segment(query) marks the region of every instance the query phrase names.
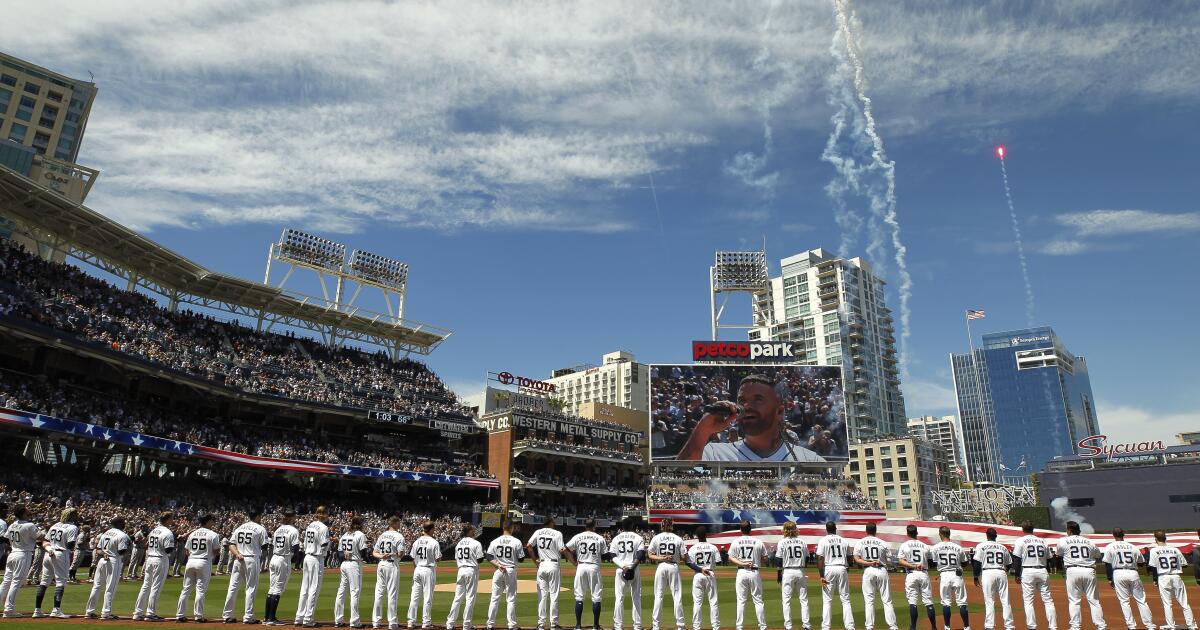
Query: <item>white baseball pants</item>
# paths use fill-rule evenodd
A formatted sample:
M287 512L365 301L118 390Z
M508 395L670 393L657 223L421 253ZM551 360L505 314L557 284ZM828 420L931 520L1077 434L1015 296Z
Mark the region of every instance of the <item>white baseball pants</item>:
M143 571L143 583L139 591L135 604L133 615L139 617L150 615L156 615L157 603L167 576L167 559L162 557L147 557Z
M735 592L737 603L735 623L737 630L742 630L744 619L744 611L747 598L752 601L760 630L766 630L764 603L762 595L762 580L759 571L739 568L736 575Z
M32 561L32 555L18 550L9 551L3 580L0 584L0 599L3 603L4 613L15 613L15 604L18 592L24 582Z
M195 597L193 610L195 619L204 619L204 603L211 577L212 565L210 561L189 559L184 569L182 586L180 596L178 601L176 617L185 617L186 604L191 593L195 590Z
M810 614L807 587L807 579L802 569L798 568L785 568L782 573L781 594L784 625L785 630L793 630L792 611L792 596L798 597L800 603L801 627L805 628L809 627L810 619Z
M631 597L632 621L634 630L641 630L642 625L641 612L641 603L642 599L640 571L635 568L633 579L626 581L621 576L621 570L619 566L614 581L614 630L622 630L624 612L625 596L627 589Z
M297 607L296 620L297 625L309 622L314 622L314 615L323 580L323 557L309 554L304 557L302 564L302 578Z
M290 579L291 569L290 558L285 556L273 555L270 560L268 567L269 571L269 595L281 595L285 590Z
M558 598L561 585L561 575L558 563L553 561L542 560L538 567L536 578L538 600L537 623L538 628L546 628L547 618L551 627L559 626Z
M981 585L984 602L984 626L987 630L996 628L995 621L995 599L1000 598L1004 626L1006 630L1013 630L1014 624L1008 586L1008 573L1001 569L987 569L982 572Z
M475 567L459 567L456 577L455 592L446 624L447 630L453 629L455 619L459 617L461 607L463 629L471 627L476 599L479 579L479 569Z
M1144 627L1148 630L1154 630L1155 626L1152 619L1152 614L1146 599L1145 591L1136 570L1126 569L1115 569L1113 573L1113 584L1128 630L1136 630L1137 626L1134 618L1130 601L1136 602Z
M716 630L720 627L718 594L715 574L709 576L702 573L695 573L692 582L692 593L693 607L692 624L693 630L702 630L702 616L704 604L708 602L710 617L710 626L712 630Z
M48 586L52 583L57 587L65 587L66 583L68 579L71 561L71 552L67 550L56 550L54 554L44 554L42 562L42 569L40 585L44 586Z
M897 630L896 617L890 594L890 585L887 571L878 567L867 567L863 572L862 590L864 601L864 627L869 630L874 628L876 598L882 603L884 618L889 630Z
M905 582L905 594L906 600L909 605L922 605L929 606L933 604L931 581L927 571L911 571L906 575Z
M398 563L394 560L383 560L378 563L376 571L376 581L372 614L372 620L373 626L379 626L382 620L386 603L387 622L389 626L398 625L398 598L400 583L400 573Z
M249 621L254 619L254 605L260 573L260 564L258 556L245 556L242 561L234 560L232 563L230 580L228 586L223 612L223 618L234 618L234 611L237 595L245 581L245 605L243 621Z
M432 605L433 595L436 583L435 567L421 566L414 567L407 619L409 625L415 625L419 606L422 606L422 627L429 627L432 623Z
M103 591L103 603L101 611L101 616L111 615L113 600L121 578L122 562L119 558L112 558L104 557L97 562L95 570L92 574L93 585L85 609L85 614L89 615L95 613L97 604L100 603L100 596Z
M334 603L334 618L335 624L343 623L345 610L344 605L348 590L349 608L349 624L354 625L360 624L360 599L362 583L362 565L357 562L348 560L341 562L339 584Z
M681 580L677 563L663 562L657 566L654 579L654 602L652 612L652 630L659 630L660 626L661 610L665 592L669 589L672 595L673 608L676 621L676 628L685 628L683 609Z
M487 624L489 628L494 626L501 596L504 596L506 601L507 628L513 629L517 627L516 616L516 606L517 588L516 567L509 569L497 569L494 573L488 611Z
M1028 628L1037 628L1037 618L1034 600L1035 594L1039 594L1042 601L1049 630L1056 630L1057 625L1056 608L1050 591L1047 570L1043 568L1027 567L1022 569L1021 584L1023 606Z
M1188 605L1186 587L1180 575L1160 575L1158 582L1159 591L1163 603L1164 613L1166 623L1164 627L1169 628L1175 628L1172 601L1178 601L1183 613L1183 617L1186 625L1193 630L1198 627L1192 612Z
M1088 601L1091 619L1097 630L1106 630L1107 626L1103 614L1096 592L1095 569L1088 567L1066 567L1066 586L1068 601L1070 630L1080 630L1082 622L1081 599L1085 597Z
M590 596L592 602L602 602L602 581L599 567L594 564L581 564L576 567L574 582L574 600L579 601L585 601Z
M839 566L827 566L824 570L824 578L825 582L822 586L822 630L830 630L832 623L832 599L834 592L837 592L842 604L843 626L846 630L855 630L854 621L850 598L848 575L846 568Z
M960 609L967 604L967 593L963 577L954 571L944 571L939 574L939 593L941 605L948 608L952 603L957 605Z

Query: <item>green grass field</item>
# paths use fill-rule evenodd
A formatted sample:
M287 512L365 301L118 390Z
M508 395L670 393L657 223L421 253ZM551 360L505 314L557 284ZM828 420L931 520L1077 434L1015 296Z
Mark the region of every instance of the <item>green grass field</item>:
M140 582L121 582L113 612L125 620L88 623L113 628L146 626L129 620ZM736 601L732 568L721 568L718 573L721 623L726 629L734 626ZM774 569L763 571L767 623L770 628L782 628L781 596ZM316 618L323 625L332 625L333 603L338 583L338 572L331 570L326 572ZM560 624L568 629L574 626L574 601L571 589L573 569L566 565L559 603ZM227 576L213 576L206 600L206 616L220 621L228 580ZM63 606L64 613L82 615L91 584L67 585ZM172 578L167 581L159 602L158 614L170 618L174 616L182 579ZM523 628L536 626L536 595L531 592L518 594L518 622ZM892 582L892 598L901 629L908 627L908 611L903 592L903 575L894 575ZM294 573L281 602L279 616L285 620L293 619L299 591L299 573ZM375 580L373 570L364 575L360 607L364 625L370 626ZM812 626L820 626L821 592L815 569L810 567L808 585ZM649 629L652 600L653 567L644 567L642 571L643 589L642 605L644 626ZM80 624L80 620L23 619L0 621L0 628L16 630L59 623ZM610 566L605 572L604 605L601 620L604 628L612 626L613 570ZM453 593L435 592L433 624L445 624ZM982 609L979 592L967 579L973 627L982 629ZM401 625L405 625L409 594L411 568L406 566L401 583L399 614ZM851 579L852 599L857 625L861 629L863 621L859 574L855 572ZM683 572L684 617L691 627L691 572L685 568ZM24 586L19 594L17 610L27 613L32 612L36 587ZM489 593L479 593L473 617L476 627L485 626ZM1009 590L1019 627L1023 623L1019 586L1013 583ZM1104 606L1110 625L1123 626L1115 600L1108 599ZM444 563L439 569L438 585L451 585L455 577L452 564ZM263 614L268 579L262 574L255 611L260 619ZM1060 618L1064 616L1067 606L1060 577L1055 589ZM674 628L669 595L664 605L663 628ZM1147 588L1156 617L1161 615L1156 590ZM519 575L521 581L532 584L534 570L526 565ZM839 605L834 601L834 628L843 627ZM748 604L746 628L756 628L752 606ZM584 626L590 626L590 605L585 605ZM47 592L44 611L49 612L53 589ZM793 620L799 620L799 604L794 602ZM497 624L504 626L503 601ZM877 615L876 626L885 628L881 614ZM953 627L961 627L959 616L954 614ZM491 571L484 568L480 577L490 577ZM627 609L625 627L632 627ZM234 610L242 611L241 596ZM1111 588L1103 586L1104 594L1111 594ZM707 628L707 608L702 615ZM922 619L921 630L929 625Z

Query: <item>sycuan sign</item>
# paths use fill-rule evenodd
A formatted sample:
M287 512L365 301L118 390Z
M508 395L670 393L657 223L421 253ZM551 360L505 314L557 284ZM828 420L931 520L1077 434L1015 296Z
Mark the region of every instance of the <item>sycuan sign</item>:
M1077 443L1080 458L1111 458L1119 456L1131 456L1152 454L1165 451L1166 447L1161 440L1113 444L1109 444L1106 435L1094 435L1080 439Z

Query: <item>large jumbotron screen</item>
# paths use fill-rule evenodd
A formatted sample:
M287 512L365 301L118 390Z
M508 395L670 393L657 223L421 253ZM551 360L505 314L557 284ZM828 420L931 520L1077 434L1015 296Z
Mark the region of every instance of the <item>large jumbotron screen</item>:
M654 462L675 461L770 463L843 463L849 458L841 368L834 366L759 365L735 364L683 365L653 365L651 373L650 408L651 457Z

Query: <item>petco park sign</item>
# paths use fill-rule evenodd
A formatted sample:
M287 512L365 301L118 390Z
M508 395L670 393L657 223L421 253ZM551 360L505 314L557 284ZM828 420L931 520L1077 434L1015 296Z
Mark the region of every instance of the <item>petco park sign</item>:
M791 363L795 361L794 343L788 342L713 341L712 341L692 341L692 348L693 361L713 361Z
M496 381L504 385L511 385L515 384L519 389L545 393L556 393L556 385L543 381L536 380L521 376L516 376L506 371L497 373L495 377Z
M1077 442L1079 457L1084 458L1112 458L1120 456L1131 456L1151 454L1164 451L1165 447L1162 440L1113 444L1108 444L1106 435L1094 435L1083 438Z

